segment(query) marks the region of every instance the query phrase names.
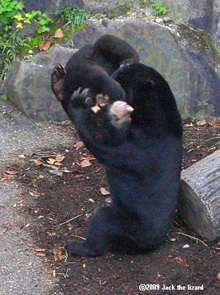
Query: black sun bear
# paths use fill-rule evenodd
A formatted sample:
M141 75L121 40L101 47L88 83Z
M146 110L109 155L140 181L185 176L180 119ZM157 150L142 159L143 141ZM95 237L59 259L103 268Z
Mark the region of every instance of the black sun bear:
M88 231L85 242L69 241L66 249L72 254L89 257L104 255L108 251L126 251L143 252L155 249L165 242L168 231L172 224L176 208L179 191L182 150L182 127L181 120L172 91L163 77L155 70L138 62L131 55L130 60L120 65L120 61L109 73L105 68L97 73L94 68L82 74L79 61L78 66L67 64L68 71L65 72L64 68L57 66L52 74L52 84L55 83L55 94L61 102L65 101L64 108L80 135L86 146L90 151L107 169L107 178L110 189L112 202L110 206L101 207L94 213ZM92 76L96 89L90 82ZM76 87L74 80L72 76L76 77ZM81 83L77 78L77 74L81 79ZM106 83L99 83L104 79ZM71 74L71 66L74 72ZM75 72L77 68L80 72Z
M59 63L55 68L52 75L52 89L58 100L60 100L65 110L68 108L69 99L75 90L76 90L80 87L85 88L90 88L90 93L93 99L95 94L100 93L105 89L105 93L108 93L110 97L114 97L115 100L125 99L125 94L123 89L115 80L111 78L111 74L121 66L139 61L138 53L128 44L124 41L112 35L104 35L97 40L94 44L88 45L83 47L74 54L72 56L68 61L65 68Z

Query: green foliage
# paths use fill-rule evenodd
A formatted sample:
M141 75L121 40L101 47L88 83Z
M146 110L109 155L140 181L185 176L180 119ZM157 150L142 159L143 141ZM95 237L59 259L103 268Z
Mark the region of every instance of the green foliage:
M15 15L24 8L24 1L14 0L1 0L0 5L0 22L2 22L4 26L5 25L9 25L13 22L14 18Z
M169 11L168 9L164 7L162 2L157 2L153 0L151 0L151 3L153 7L156 10L153 13L154 16L159 16L167 14Z
M203 109L207 108L209 104L208 103L207 101L202 101L204 102L200 102L197 104L197 108L202 109Z
M73 28L77 27L84 25L90 14L88 11L66 6L60 13L61 18L65 21L67 21L68 22L64 25L67 26L71 25Z
M46 13L44 13L38 17L38 22L41 27L40 28L38 31L39 34L41 34L45 32L49 32L50 31L49 27L46 26L50 23L51 23L55 22L50 18L48 17Z
M27 48L28 48L28 45L27 40L22 40L17 34L17 30L13 31L15 32L8 31L4 32L3 29L0 33L0 54L2 58L0 60L0 79L4 79L3 78L6 73L10 68L12 62L16 59L17 55L21 52L22 49Z
M26 23L31 24L32 20L35 19L38 23L40 26L40 27L37 32L39 33L37 34L41 34L45 32L49 32L50 30L48 26L47 25L54 22L51 18L48 17L46 13L41 14L43 13L40 11L31 11L30 13L26 13L23 15L20 13L14 16L14 17L18 22L16 27L20 29L22 29L24 24Z
M6 100L8 99L8 95L6 94L2 94L1 97L1 99Z
M33 60L36 56L28 54L29 55L25 55L23 58L24 61L28 62L32 62Z

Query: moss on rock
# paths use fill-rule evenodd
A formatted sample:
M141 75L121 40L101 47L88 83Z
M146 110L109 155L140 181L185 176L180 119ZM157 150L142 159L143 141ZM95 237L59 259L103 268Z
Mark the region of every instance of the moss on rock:
M193 46L193 45L200 49L202 53L206 54L210 54L210 51L215 63L219 66L220 64L220 54L218 50L215 46L213 42L212 37L206 32L202 30L196 29L190 27L185 24L181 24L178 26L180 34Z

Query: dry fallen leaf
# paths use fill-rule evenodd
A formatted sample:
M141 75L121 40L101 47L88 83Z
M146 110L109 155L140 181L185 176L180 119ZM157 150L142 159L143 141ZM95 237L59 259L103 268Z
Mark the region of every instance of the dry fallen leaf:
M54 260L56 261L65 259L66 257L67 256L63 255L62 251L57 249L53 249L54 255Z
M80 141L75 144L74 145L75 149L78 150L85 145L84 144L82 141Z
M189 123L191 124L184 124L184 127L189 128L187 127L192 127L193 125L193 123Z
M87 167L92 165L90 161L88 160L83 160L80 164L80 165L82 168Z
M101 187L100 190L101 194L104 195L110 195L110 192L105 189L106 188Z
M8 170L4 172L10 175L14 175L18 173L18 172L10 170L11 171Z
M182 265L185 266L187 265L187 262L183 259L180 257L176 257L177 262Z
M205 126L207 123L207 121L203 120L199 121L196 122L197 126Z
M56 161L54 158L48 158L47 163L53 165Z
M41 41L43 42L40 42L38 46L39 50L42 50L45 44L45 41Z
M35 252L45 252L47 250L44 248L35 248L35 250L34 248Z
M47 232L47 235L50 236L56 236L56 232Z
M55 157L56 162L60 163L63 162L63 161L65 158L66 157L60 154L56 155L56 159Z
M38 166L42 165L42 161L38 159L33 159L34 164L37 166Z
M220 281L220 271L217 275L217 277Z
M50 47L52 43L52 41L46 41L48 42L43 41L38 45L40 46L38 46L40 51L45 50L43 51L47 51Z
M92 161L97 159L94 157L88 156L84 156L83 155L82 160L85 160Z
M211 125L212 126L220 126L220 118L216 118L210 123Z
M63 32L60 28L55 32L54 37L57 38L62 38L64 36Z
M4 172L2 172L2 176L4 176L0 179L5 180L11 179L13 175L10 175Z

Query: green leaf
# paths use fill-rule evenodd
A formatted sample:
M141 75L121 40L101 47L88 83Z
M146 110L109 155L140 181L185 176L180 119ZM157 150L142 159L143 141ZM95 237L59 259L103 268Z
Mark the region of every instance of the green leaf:
M1 97L1 99L6 100L8 99L8 95L6 94L2 94Z
M16 28L23 28L23 24L19 22L18 22L16 26Z
M33 39L32 44L34 46L38 46L40 42L39 37L37 37Z
M39 34L50 31L50 29L48 27L44 26L42 26L38 31Z
M25 7L23 3L22 2L18 2L17 5L17 9L20 10L21 10Z
M31 24L31 20L29 19L25 19L24 22L25 23Z
M21 14L18 14L13 17L19 21L23 21L24 19Z

